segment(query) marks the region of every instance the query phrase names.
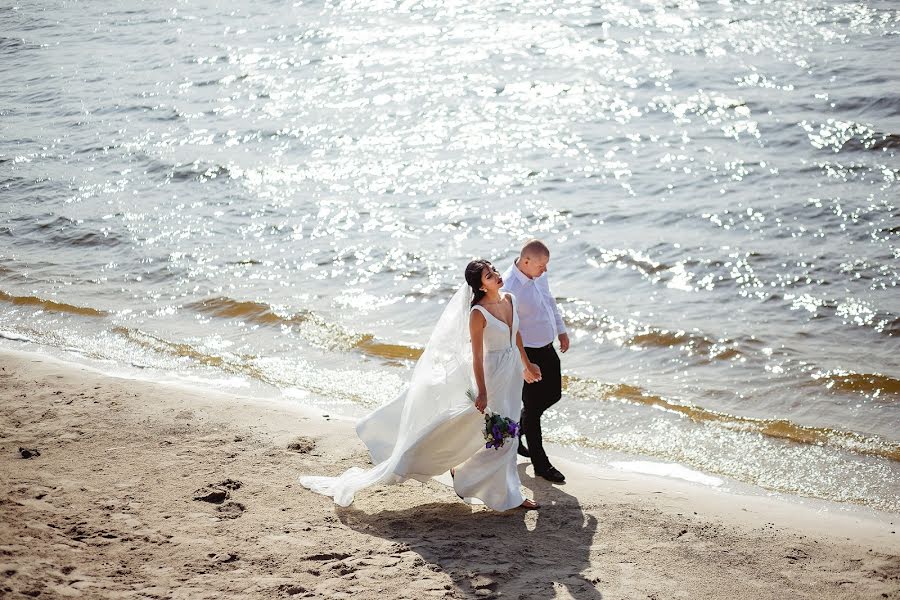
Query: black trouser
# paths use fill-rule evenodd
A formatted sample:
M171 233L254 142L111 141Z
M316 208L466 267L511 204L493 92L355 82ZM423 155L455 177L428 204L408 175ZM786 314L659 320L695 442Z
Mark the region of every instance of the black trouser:
M523 408L521 418L521 430L526 439L531 461L537 472L543 471L552 466L542 445L541 416L546 410L561 399L561 374L560 361L552 343L540 348L524 348L529 360L540 368L542 377L541 381L534 383L525 383L523 389Z

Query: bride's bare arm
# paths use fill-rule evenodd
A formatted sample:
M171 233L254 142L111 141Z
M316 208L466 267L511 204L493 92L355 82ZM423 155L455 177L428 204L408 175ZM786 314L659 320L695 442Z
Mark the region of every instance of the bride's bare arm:
M524 349L521 335L518 331L516 334L516 343L519 351L523 366L523 377L527 383L533 383L541 380L542 375L539 367L535 364L531 363Z
M478 390L475 401L475 405L478 410L483 413L487 405L487 394L484 373L483 348L483 338L486 319L482 313L478 310L473 310L470 315L469 324L473 358L473 369Z

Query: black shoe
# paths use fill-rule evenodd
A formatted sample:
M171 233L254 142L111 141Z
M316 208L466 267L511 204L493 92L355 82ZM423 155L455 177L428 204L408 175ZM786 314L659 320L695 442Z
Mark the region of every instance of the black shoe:
M550 466L546 469L538 470L535 471L536 475L537 475L554 483L565 483L565 477L559 470L552 466Z
M527 458L530 458L530 453L528 449L522 444L521 440L519 440L517 452L520 456Z

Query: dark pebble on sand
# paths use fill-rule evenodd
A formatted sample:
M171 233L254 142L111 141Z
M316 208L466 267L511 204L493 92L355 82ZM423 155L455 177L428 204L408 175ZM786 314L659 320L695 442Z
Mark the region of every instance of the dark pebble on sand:
M194 492L193 500L208 502L216 504L221 504L229 497L229 493L225 490L209 487L201 488Z
M19 446L18 451L23 459L28 459L34 457L40 456L40 451L37 449L28 449L20 447Z
M227 563L235 561L239 559L239 557L237 554L225 552L225 553L212 554L210 557L213 562L222 563Z

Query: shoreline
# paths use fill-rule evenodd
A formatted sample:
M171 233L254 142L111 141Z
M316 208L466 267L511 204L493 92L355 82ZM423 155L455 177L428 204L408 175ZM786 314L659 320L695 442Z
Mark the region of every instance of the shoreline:
M540 511L498 513L458 502L451 489L437 482L368 489L346 510L296 483L300 474L336 474L349 467L368 465L368 456L348 420L322 418L320 412L283 401L111 375L46 354L0 349L0 384L2 435L0 467L4 488L0 562L6 575L1 589L12 597L118 597L241 597L392 598L417 597L607 598L690 597L900 598L900 554L900 516L871 509L836 511L824 503L777 496L747 495L686 482L562 460L569 483L557 487L534 477L530 464L519 463L523 484L543 507ZM22 459L18 448L39 449L40 456Z
M773 498L786 503L806 506L813 510L853 515L863 518L889 523L895 513L867 505L768 489L718 473L707 473L682 464L655 457L612 450L588 449L549 441L554 461L567 466L564 472L578 472L581 478L589 478L600 469L611 479L629 477L635 479L659 480L675 487L687 485L687 490L701 486L711 493L721 493L750 498ZM307 418L346 423L351 430L348 435L355 440L354 424L366 411L360 406L358 415L341 414L324 406L303 406L297 401L302 398L315 398L313 393L296 389L284 390L271 385L240 377L209 378L200 376L185 376L177 372L169 372L165 378L162 371L134 365L123 365L110 361L93 359L78 352L52 347L41 346L29 341L34 348L14 350L8 342L13 339L0 340L0 357L5 354L37 356L102 377L181 389L189 393L202 395L212 393L230 398L239 398L264 405L273 405L288 413L296 413ZM681 476L648 472L635 463L648 463L657 469L665 471L667 466L682 472ZM635 468L610 468L613 462L634 464ZM450 487L450 480L448 476L435 478ZM719 485L708 484L711 479L720 481ZM224 386L224 392L217 386Z

